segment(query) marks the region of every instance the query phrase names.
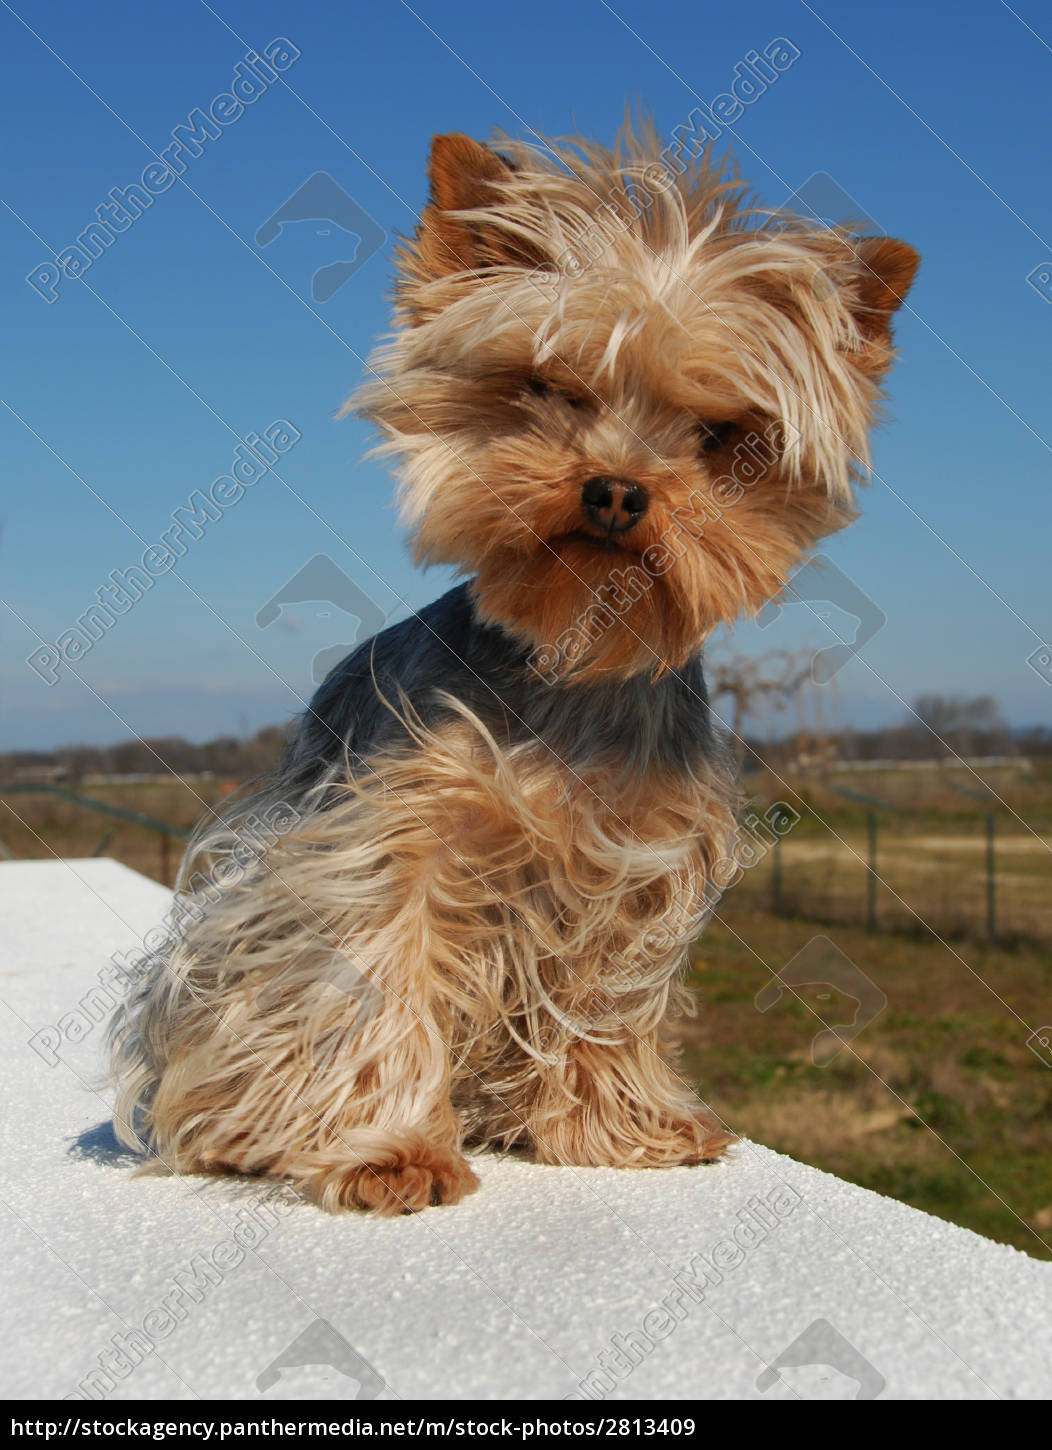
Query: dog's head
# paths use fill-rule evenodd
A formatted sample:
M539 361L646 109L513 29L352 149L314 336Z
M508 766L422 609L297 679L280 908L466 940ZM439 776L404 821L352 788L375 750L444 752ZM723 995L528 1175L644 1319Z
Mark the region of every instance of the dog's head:
M430 159L431 196L416 233L399 251L396 329L354 405L379 424L402 469L401 500L419 561L452 563L471 576L480 614L558 661L554 673L565 679L663 671L683 664L719 623L760 609L815 542L853 517L853 482L864 467L882 379L893 357L889 322L912 280L919 258L901 241L857 238L750 207L739 184L704 157L694 162L663 152L656 134L626 127L614 151L580 141L550 149L511 143L497 151L458 134L436 137Z

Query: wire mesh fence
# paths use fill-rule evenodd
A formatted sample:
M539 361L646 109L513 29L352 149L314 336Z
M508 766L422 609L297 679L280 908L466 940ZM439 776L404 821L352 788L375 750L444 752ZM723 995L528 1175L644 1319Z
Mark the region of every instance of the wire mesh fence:
M990 789L972 772L911 771L789 777L771 772L748 780L749 797L776 803L749 811L744 829L750 840L732 892L735 904L831 924L862 925L876 931L917 931L927 927L941 935L1052 945L1052 764L1046 770L989 772ZM230 789L224 782L196 777L189 781L123 779L90 785L90 795L58 786L0 785L0 800L8 803L0 830L0 856L27 857L111 855L169 885L190 827Z
M940 935L1052 943L1052 842L1014 817L987 811L968 818L910 818L872 810L841 824L823 826L805 820L775 843L755 869L745 873L734 892L739 899L774 912L891 931L932 930Z

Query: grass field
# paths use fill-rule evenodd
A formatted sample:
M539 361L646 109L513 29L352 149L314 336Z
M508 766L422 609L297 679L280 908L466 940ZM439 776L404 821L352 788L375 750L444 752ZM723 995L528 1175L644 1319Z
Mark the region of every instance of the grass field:
M840 926L830 927L755 911L731 896L697 946L692 978L703 1008L681 1028L685 1068L703 1096L735 1131L807 1162L1044 1258L1052 1258L1052 1068L1027 1045L1028 1032L1052 1019L1052 955L1042 948L952 944ZM823 1068L813 1065L811 1043L822 1024L850 1022L854 1004L821 987L800 987L762 1014L754 1004L758 991L819 932L829 937L885 994L888 1004L853 1043Z
M749 782L759 803L787 799L802 816L782 846L782 915L772 912L772 851L726 897L696 951L693 975L703 1012L682 1026L686 1071L734 1130L815 1165L1037 1255L1052 1259L1052 1069L1026 1044L1029 1033L1052 1022L1052 855L1052 771L1023 775L1012 770L989 778L997 795L997 899L1000 942L985 941L985 814L991 803L968 795L978 784L962 772L900 772L786 783L762 775ZM156 880L163 877L158 836L43 794L6 794L0 785L0 842L13 857L113 856ZM887 1003L852 1045L822 1068L812 1062L811 1043L822 1022L849 1022L854 1004L819 985L788 993L766 1013L755 1007L756 993L819 933L828 937L879 989ZM85 786L81 792L188 829L230 789L218 780ZM867 808L838 794L836 783L904 809L879 812L877 932L865 931ZM167 870L169 883L181 846L173 840Z

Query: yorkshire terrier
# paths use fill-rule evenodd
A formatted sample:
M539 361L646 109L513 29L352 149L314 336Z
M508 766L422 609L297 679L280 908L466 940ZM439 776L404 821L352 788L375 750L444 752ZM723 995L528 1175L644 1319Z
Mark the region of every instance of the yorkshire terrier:
M587 142L489 147L459 134L436 137L430 157L431 195L414 236L400 243L393 338L372 360L369 380L348 406L376 424L401 468L400 500L419 562L457 565L466 582L358 648L322 683L277 773L193 842L179 878L184 906L115 1025L116 1129L163 1170L280 1177L327 1208L398 1213L458 1200L479 1186L464 1146L524 1147L543 1163L641 1168L711 1162L731 1141L677 1072L666 1024L690 1003L680 978L690 945L718 897L718 870L734 853L737 787L706 699L700 650L714 629L769 602L816 541L847 524L892 351L890 324L919 263L911 247L757 208L720 164L662 146L655 132L626 125L613 151ZM287 827L263 849L242 842L245 824L278 815Z

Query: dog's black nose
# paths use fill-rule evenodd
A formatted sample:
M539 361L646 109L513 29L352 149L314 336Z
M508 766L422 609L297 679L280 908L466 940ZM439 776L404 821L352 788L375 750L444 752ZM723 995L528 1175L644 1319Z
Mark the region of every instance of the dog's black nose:
M584 510L591 524L609 534L621 534L634 527L647 511L649 501L646 489L640 484L622 478L601 476L588 479L582 487L581 499Z

